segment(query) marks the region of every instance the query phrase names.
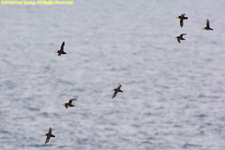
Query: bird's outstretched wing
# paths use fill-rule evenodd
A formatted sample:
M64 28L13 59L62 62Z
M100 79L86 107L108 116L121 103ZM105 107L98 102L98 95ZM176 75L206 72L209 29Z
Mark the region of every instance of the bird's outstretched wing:
M180 19L180 26L183 27L183 19Z
M59 50L63 50L64 48L65 42L63 42L61 46L61 49Z
M45 144L49 142L50 138L50 136L47 136L45 143Z
M185 13L180 15L183 17L185 16Z
M177 38L177 40L180 44L180 38Z
M180 36L182 39L183 35L187 35L185 34L187 33L184 33L180 34Z
M117 91L115 91L112 97L112 98L116 97L117 93Z
M77 100L75 97L74 99L70 99L69 102L71 105L73 101Z
M121 84L120 84L117 89L119 90L122 86Z
M51 135L52 131L52 129L53 128L49 127L49 133L47 133Z
M207 18L206 25L208 27L210 27L210 22Z

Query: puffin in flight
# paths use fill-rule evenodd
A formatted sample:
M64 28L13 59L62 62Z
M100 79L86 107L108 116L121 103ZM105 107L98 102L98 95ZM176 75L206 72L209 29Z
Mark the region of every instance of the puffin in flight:
M183 37L183 35L186 35L186 33L182 33L182 34L179 35L181 36L177 36L175 37L180 44L181 40L185 40Z
M65 42L64 41L61 45L61 46L60 50L55 51L56 54L57 52L59 57L61 54L66 54L64 51Z
M182 29L183 26L183 21L184 19L188 19L188 17L185 17L185 14L183 14L180 16L175 17L180 19L180 25Z
M113 87L112 91L115 91L112 97L112 98L116 97L116 96L118 92L123 92L123 91L119 89L123 86L121 85L119 85L115 90Z
M206 25L207 26L201 29L205 30L212 30L214 29L210 28L210 22L207 18Z
M47 136L45 143L45 144L48 143L51 137L55 137L56 136L52 134L52 129L53 128L49 127L49 132L42 135Z
M76 100L77 100L75 97L74 99L70 99L68 103L65 103L61 105L65 106L66 109L68 109L68 107L76 107L71 103Z

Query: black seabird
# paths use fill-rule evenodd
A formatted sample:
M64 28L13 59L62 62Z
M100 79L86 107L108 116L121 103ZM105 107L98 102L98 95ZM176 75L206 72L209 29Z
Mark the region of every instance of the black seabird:
M188 19L188 17L185 17L185 14L183 14L180 16L175 17L180 19L180 26L183 27L183 21L184 19Z
M113 87L112 91L115 91L112 97L112 98L116 97L116 96L118 92L123 92L123 91L119 89L123 86L121 85L119 85L115 90Z
M210 22L207 18L206 25L207 26L201 29L205 30L212 30L214 29L210 28Z
M42 135L47 136L45 143L45 144L48 143L51 137L55 137L56 136L52 134L52 129L53 128L49 127L49 132Z
M182 33L184 34L180 34L180 36L177 36L175 37L180 44L181 41L179 40L185 40L183 37L183 35L186 35L186 33Z
M72 105L72 102L78 99L75 98L74 99L70 99L68 103L61 104L64 106L68 109L68 107L74 107L76 106Z
M57 55L60 56L62 54L67 54L62 50L64 50L65 42L63 42L61 46L60 50L54 51L59 54Z

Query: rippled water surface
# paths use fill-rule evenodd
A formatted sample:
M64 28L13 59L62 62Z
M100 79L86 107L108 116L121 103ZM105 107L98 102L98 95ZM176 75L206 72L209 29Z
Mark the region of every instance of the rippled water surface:
M171 1L161 0L76 0L73 5L38 5L32 6L22 5L0 5L0 38L1 44L0 67L0 150L32 150L36 149L45 150L145 150L225 150L225 48L225 33L224 29L225 1L221 0L214 1L208 0L175 0ZM46 136L41 135L47 132L49 127L53 127L53 133L56 137L51 139L48 144L44 144ZM74 97L78 99L75 103L75 108L66 109L61 105ZM67 54L58 57L54 51L60 48L62 41L66 41L65 48ZM184 21L184 27L180 29L179 20L175 17L185 12L189 19ZM119 93L116 98L112 99L113 92L111 88L116 88L121 83L124 93ZM205 26L206 19L210 20L213 31L204 31L200 28ZM174 37L181 33L188 33L183 37L187 39L179 44Z

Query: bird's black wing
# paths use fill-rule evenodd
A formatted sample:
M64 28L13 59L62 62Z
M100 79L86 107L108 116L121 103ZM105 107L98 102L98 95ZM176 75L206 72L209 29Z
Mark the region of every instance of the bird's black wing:
M65 42L63 42L61 46L61 49L59 50L63 50L64 48Z
M180 36L182 39L183 35L187 35L185 34L187 33L184 33L180 34Z
M180 38L177 38L177 40L180 44Z
M183 27L183 19L180 19L180 26Z
M121 84L120 84L117 89L119 90L122 86Z
M184 14L181 14L181 17L184 17L185 16L185 12Z
M49 127L49 132L47 133L51 135L52 133L52 129L53 128Z
M50 138L50 136L47 136L45 143L45 144L49 142Z
M116 97L117 93L117 91L115 91L112 97L112 98Z
M69 102L71 105L73 101L77 100L75 97L74 99L70 99Z
M207 18L206 25L208 27L210 27L210 22Z

